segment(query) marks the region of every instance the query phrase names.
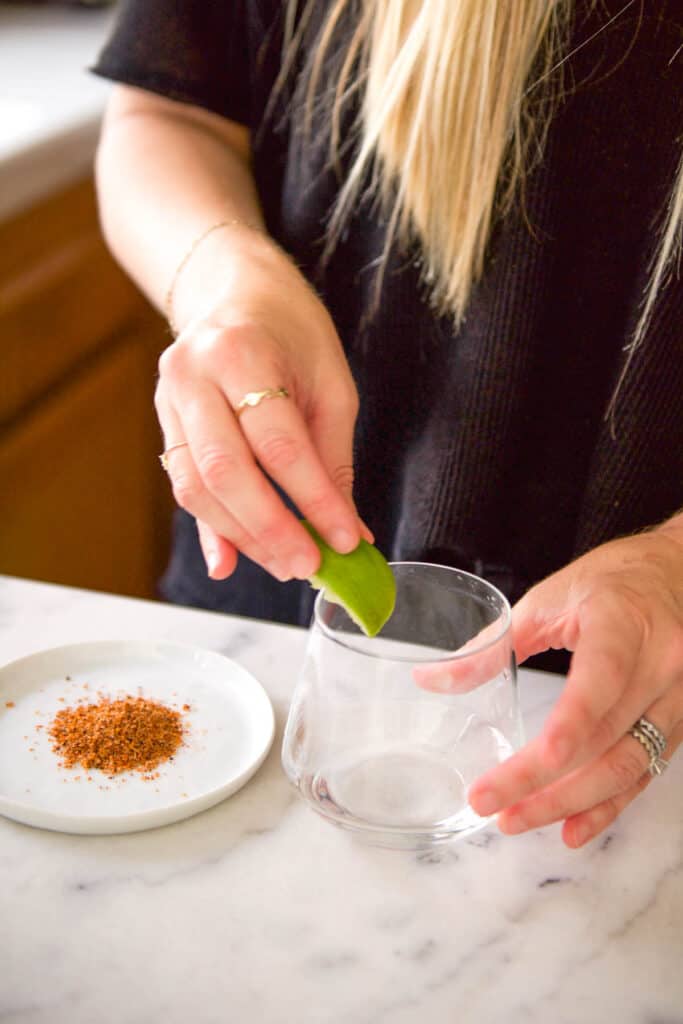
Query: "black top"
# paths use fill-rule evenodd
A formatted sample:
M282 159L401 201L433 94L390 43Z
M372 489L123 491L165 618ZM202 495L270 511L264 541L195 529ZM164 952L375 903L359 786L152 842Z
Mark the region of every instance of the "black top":
M431 314L412 258L396 253L385 279L381 308L368 323L364 316L373 279L369 269L382 248L384 228L370 209L360 209L324 272L319 269L321 227L338 191L338 178L325 168L326 140L302 161L298 141L281 107L266 117L269 96L280 67L282 0L123 0L116 27L94 70L99 74L201 106L251 127L255 175L271 232L317 285L334 319L360 391L361 409L357 434L357 503L382 549L391 558L448 562L488 577L515 600L528 586L601 541L657 523L683 506L683 285L674 278L661 294L647 335L635 354L616 407L613 437L605 415L639 312L656 236L674 180L683 136L683 3L638 0L611 22L624 0L578 5L566 77L569 93L552 122L543 164L532 175L526 193L526 218L515 211L493 230L484 277L475 290L462 329ZM277 584L250 597L236 581L218 584L208 581L194 540L181 525L178 548L166 581L166 592L186 602L294 621L302 616L290 603L294 588Z

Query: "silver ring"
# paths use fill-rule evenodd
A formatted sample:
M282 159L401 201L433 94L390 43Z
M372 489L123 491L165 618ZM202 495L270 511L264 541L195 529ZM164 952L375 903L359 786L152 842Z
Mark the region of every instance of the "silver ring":
M285 387L280 387L248 392L243 396L234 408L234 411L237 417L241 416L244 411L248 408L253 408L259 405L261 401L266 399L281 398L290 398L289 393Z
M661 755L666 748L667 742L666 738L660 729L643 716L638 721L634 727L646 733L651 738L657 749L658 754Z
M648 772L653 777L662 775L670 763L662 757L667 745L667 740L661 730L645 717L641 717L629 730L628 734L638 741L642 745L649 757Z

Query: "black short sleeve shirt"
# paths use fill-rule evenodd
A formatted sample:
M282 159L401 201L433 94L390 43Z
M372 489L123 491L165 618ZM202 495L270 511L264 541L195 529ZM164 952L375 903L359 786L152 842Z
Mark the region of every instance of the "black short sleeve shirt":
M598 542L654 524L683 505L683 286L675 276L661 293L648 333L630 365L612 426L605 416L639 312L660 223L678 166L683 135L683 19L680 2L577 4L567 77L568 95L553 119L543 160L528 182L524 211L516 209L492 231L485 270L460 329L432 312L411 253L392 253L377 314L366 317L375 261L382 250L385 226L371 207L359 207L327 267L320 269L321 238L340 185L327 163L324 137L303 154L291 126L291 91L284 90L275 108L268 105L281 67L284 5L280 0L122 0L115 29L94 68L98 74L213 111L250 127L255 177L270 228L320 290L340 334L362 398L356 442L357 500L381 547L393 558L446 561L488 576L514 599L534 582ZM206 577L199 565L196 586Z

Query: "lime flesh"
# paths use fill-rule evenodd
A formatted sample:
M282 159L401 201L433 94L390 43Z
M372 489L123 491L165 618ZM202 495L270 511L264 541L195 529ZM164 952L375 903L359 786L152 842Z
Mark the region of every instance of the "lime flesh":
M396 594L396 582L390 566L377 548L363 539L353 551L347 554L338 553L326 543L311 524L304 520L302 524L308 531L321 552L321 564L316 574L308 579L312 586L323 591L326 599L342 606L352 620L370 637L375 636L389 619L394 609Z

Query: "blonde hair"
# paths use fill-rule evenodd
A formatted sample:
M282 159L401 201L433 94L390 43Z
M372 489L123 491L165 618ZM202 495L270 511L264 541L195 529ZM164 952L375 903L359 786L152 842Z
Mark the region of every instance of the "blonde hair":
M572 0L332 0L304 74L307 82L305 109L309 129L318 103L331 114L331 161L336 162L344 146L341 125L346 103L357 90L361 95L357 147L327 227L325 257L333 250L349 217L364 197L367 183L389 226L378 276L378 288L391 244L420 243L423 276L436 311L462 321L473 285L482 274L487 244L495 218L505 213L517 197L523 201L524 180L541 155L550 118L562 94L562 71L572 8ZM647 329L655 300L680 249L683 218L683 167L681 163L628 360ZM316 1L287 0L286 50L289 62L308 27ZM337 53L335 79L327 83L326 57ZM350 38L339 53L336 43L350 24ZM635 2L629 0L615 18Z

